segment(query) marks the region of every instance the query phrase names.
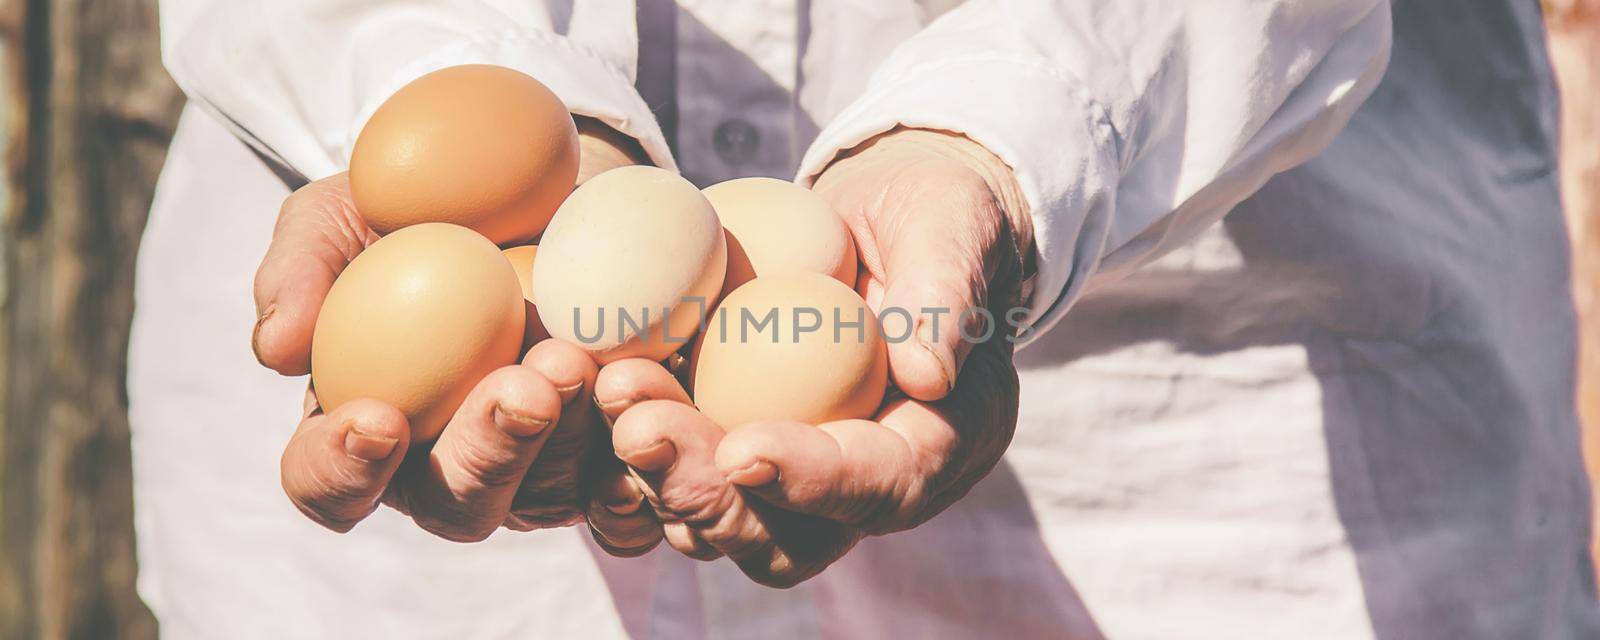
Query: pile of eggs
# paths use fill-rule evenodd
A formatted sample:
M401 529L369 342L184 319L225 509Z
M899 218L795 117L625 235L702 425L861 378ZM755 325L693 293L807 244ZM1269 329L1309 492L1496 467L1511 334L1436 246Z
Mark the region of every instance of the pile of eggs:
M626 358L686 357L694 402L706 415L726 429L757 420L785 419L813 423L871 416L881 403L887 383L887 352L874 315L853 289L859 267L850 231L827 203L807 189L782 180L749 177L699 189L673 172L646 166L621 167L596 176L575 189L580 147L573 121L559 97L531 77L499 66L469 65L429 73L400 90L379 108L357 138L349 174L355 207L381 238L345 267L326 298L313 336L312 383L319 401L327 411L358 397L391 402L407 415L416 441L435 438L472 388L491 371L517 362L530 345L548 337L579 345L602 365Z

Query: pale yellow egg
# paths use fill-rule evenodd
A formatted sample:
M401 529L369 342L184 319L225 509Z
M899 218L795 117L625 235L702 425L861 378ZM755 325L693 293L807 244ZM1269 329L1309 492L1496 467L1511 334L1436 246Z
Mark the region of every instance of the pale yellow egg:
M541 239L533 271L533 297L541 320L552 336L587 349L601 364L635 356L659 361L689 342L719 294L726 268L726 242L715 211L698 189L674 173L654 167L634 166L615 169L598 175L573 192L557 212Z

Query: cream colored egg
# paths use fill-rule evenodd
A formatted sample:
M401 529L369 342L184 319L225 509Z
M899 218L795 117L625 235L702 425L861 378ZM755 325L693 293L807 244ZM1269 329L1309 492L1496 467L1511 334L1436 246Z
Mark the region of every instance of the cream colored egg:
M409 418L414 442L435 438L472 388L494 369L517 362L524 328L524 300L514 269L493 243L469 228L440 223L429 223L399 229L366 249L342 271L324 302L314 330L312 353L312 383L321 406L329 411L352 399L371 398L394 404Z
M537 252L537 245L526 245L507 249L502 252L514 268L520 283L525 301L525 326L523 344L524 353L535 344L549 337L536 311L533 300L532 268Z
M848 227L827 202L810 190L788 181L762 177L731 180L709 187L702 192L712 204L729 236L728 272L722 291L727 293L755 277L794 271L807 271L828 275L854 287L857 273L856 250Z
M887 351L876 317L854 290L828 275L806 272L790 272L754 279L730 293L721 303L693 357L694 401L704 414L726 429L760 420L792 420L816 424L830 421L872 417L882 402L887 384Z
M429 73L406 85L381 105L365 125L353 149L350 167L351 191L357 210L379 234L422 222L447 222L469 227L499 244L530 240L542 230L575 183L579 162L579 144L574 123L563 102L540 82L516 70L490 65L463 65Z
M639 166L618 168L596 176L577 189L559 209L541 239L534 267L534 300L542 322L552 336L586 348L602 364L629 357L663 359L688 342L719 293L726 269L726 245L722 228L711 205L692 184L668 170Z

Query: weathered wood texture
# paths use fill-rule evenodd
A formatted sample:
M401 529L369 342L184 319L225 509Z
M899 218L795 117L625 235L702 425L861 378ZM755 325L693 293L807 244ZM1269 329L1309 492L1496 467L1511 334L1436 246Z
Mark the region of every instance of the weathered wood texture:
M1591 477L1592 492L1600 497L1600 0L1546 0L1545 7L1550 32L1549 46L1563 98L1561 170L1563 194L1573 248L1574 290L1580 325L1579 383L1578 396L1579 410L1584 429L1584 455ZM1600 557L1600 509L1596 509L1594 552Z
M0 232L3 261L3 301L0 305L0 442L0 638L154 638L157 624L136 596L125 379L134 258L156 179L182 99L160 65L155 0L0 0L0 34L5 52L10 144L7 166L11 198Z

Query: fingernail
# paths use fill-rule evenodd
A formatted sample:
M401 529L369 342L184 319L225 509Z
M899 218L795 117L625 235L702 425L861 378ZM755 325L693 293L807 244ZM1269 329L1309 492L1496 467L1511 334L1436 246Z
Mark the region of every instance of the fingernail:
M497 426L510 435L520 438L531 438L539 435L548 429L551 424L549 419L541 418L509 409L502 405L497 405L494 411L494 419Z
M591 522L589 526L593 540L611 556L621 558L633 558L653 550L658 543L658 539L633 547L620 547L604 532L597 528Z
M272 304L260 313L252 331L251 342L251 346L253 354L257 361L265 366L261 353L260 346L260 332L263 325L275 311L276 305Z
M773 483L778 480L779 473L776 467L769 462L758 460L756 462L742 469L733 472L727 475L728 480L735 484L748 487L757 487Z
M531 530L536 529L565 527L583 520L582 514L572 508L562 507L552 507L541 509L520 509L509 517L519 520Z
M670 441L662 439L638 450L624 453L618 450L617 455L625 463L638 470L648 472L665 471L675 462L676 454L675 449Z
M570 404L573 400L577 398L584 386L583 380L577 383L569 386L556 388L561 398L561 401L564 406Z
M643 505L643 498L641 495L639 499L617 503L612 503L602 502L602 506L611 513L620 516L627 516L638 512Z
M614 425L614 421L613 416L619 416L627 410L633 405L641 402L640 399L630 397L606 402L602 402L597 395L593 401L595 405L608 425Z
M379 462L387 459L396 449L398 442L396 438L369 434L354 426L349 426L344 443L344 447L348 455L367 462Z
M923 322L919 317L917 335L918 344L938 361L942 371L947 390L954 388L957 369L956 354L947 346L939 340L941 328L931 322ZM947 327L942 330L957 330L953 327Z

